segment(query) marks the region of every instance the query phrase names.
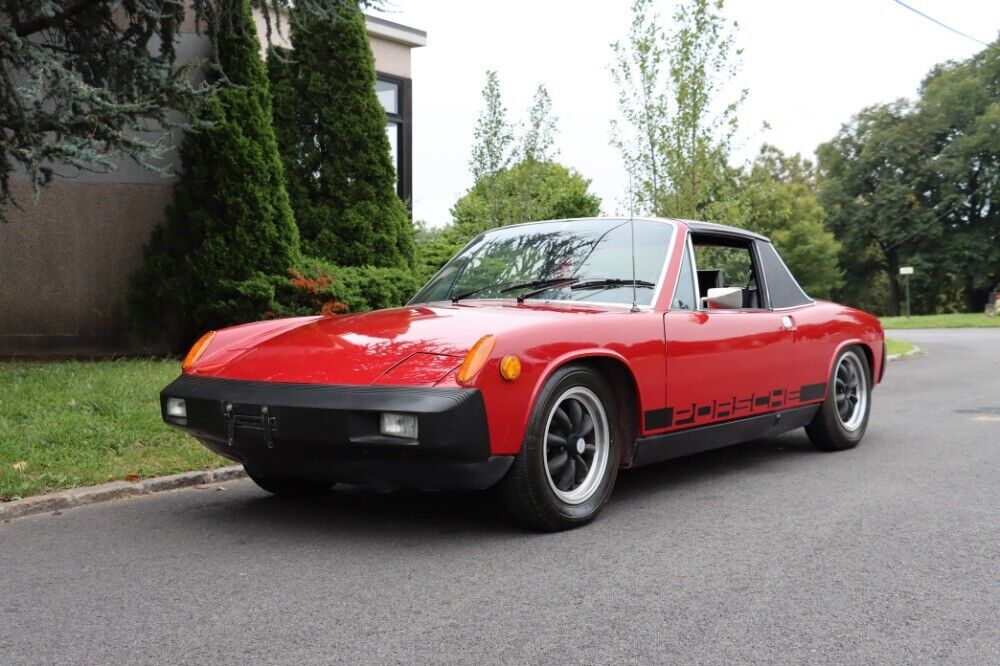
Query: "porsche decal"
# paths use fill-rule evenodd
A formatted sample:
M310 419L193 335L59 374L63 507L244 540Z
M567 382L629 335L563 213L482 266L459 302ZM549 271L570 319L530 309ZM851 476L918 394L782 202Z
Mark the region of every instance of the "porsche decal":
M753 394L748 397L731 397L714 400L710 403L693 403L671 406L660 409L645 411L644 416L645 429L650 430L689 425L701 420L708 421L730 418L737 418L777 409L787 405L815 401L823 398L826 390L826 383L802 385L799 389L775 389L767 393Z

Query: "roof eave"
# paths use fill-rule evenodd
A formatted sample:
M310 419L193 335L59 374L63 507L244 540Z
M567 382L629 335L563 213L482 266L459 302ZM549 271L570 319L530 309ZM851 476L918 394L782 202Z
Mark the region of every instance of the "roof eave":
M427 35L426 31L421 30L366 14L365 18L367 30L369 34L413 48L421 47L427 45Z

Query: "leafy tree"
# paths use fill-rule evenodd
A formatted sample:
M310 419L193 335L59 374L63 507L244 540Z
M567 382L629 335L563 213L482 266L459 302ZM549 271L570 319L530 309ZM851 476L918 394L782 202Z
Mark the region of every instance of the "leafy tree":
M831 142L821 145L817 150L822 176L819 195L826 213L826 225L843 244L841 259L848 279L842 295L847 302L899 314L901 293L897 269L922 249L940 241L940 227L920 195L924 188L920 166L928 150L908 102L900 101L893 104L871 107L860 112ZM875 274L881 272L889 286L888 298L884 303L882 294L869 292Z
M418 245L418 273L422 282L428 279L470 240L479 233L499 226L539 220L597 216L600 211L600 199L588 190L590 182L574 170L555 162L525 160L498 173L494 177L478 181L452 208L453 224L432 233L425 232Z
M473 187L452 207L454 225L441 233L454 244L463 244L482 231L499 226L528 221L562 218L593 216L599 213L600 200L588 191L590 182L575 171L553 161L557 119L552 113L551 97L544 85L539 85L535 92L522 135L516 138L514 127L508 120L496 72L487 70L487 80L483 90L484 108L477 122L475 140L469 165L474 179Z
M815 172L811 164L797 155L788 157L772 146L765 146L740 186L740 198L746 214L741 225L770 238L793 274L807 293L816 298L829 298L843 283L838 257L840 245L823 225L823 210L815 194Z
M925 179L932 185L924 194L938 221L945 229L947 253L934 255L954 273L953 286L961 292L960 306L969 311L982 311L992 288L1000 281L1000 39L968 60L959 63L949 62L934 68L923 83L916 109L920 125L933 141L933 154L927 155Z
M600 199L589 191L590 181L574 170L557 163L525 160L496 174L491 178L479 180L453 207L454 230L459 240L467 240L479 233L491 228L528 221L596 216L600 209Z
M273 52L268 62L275 93L274 120L292 204L301 235L304 253L344 266L410 266L413 262L413 230L406 207L396 194L394 169L385 128L385 113L375 94L375 69L363 15L354 7L342 7L334 19L303 14L296 9L290 13L292 52Z
M484 107L478 119L474 133L474 143L469 165L475 183L484 183L488 214L491 220L498 220L500 215L498 193L493 183L495 176L510 165L512 148L514 140L513 129L507 119L507 109L502 100L498 75L495 70L486 71L486 83L482 92Z
M146 249L144 265L134 277L129 303L132 318L141 333L157 333L175 317L180 323L179 342L189 342L203 330L259 318L274 304L274 276L284 276L299 258L298 236L283 182L282 168L271 123L271 97L248 2L235 3L222 31L216 37L220 62L231 84L221 87L207 97L197 114L197 123L187 135L180 151L184 169L174 189L174 200L167 210L167 222L156 229Z
M552 101L547 89L544 85L539 85L534 95L532 105L529 110L527 123L522 139L522 145L520 149L520 156L522 160L531 161L551 161L554 157L554 149L556 129L558 118L552 114Z
M897 271L901 265L914 265L913 287L914 311L983 310L990 290L1000 278L1000 125L1000 41L963 62L947 63L934 68L921 86L919 99L866 108L854 116L831 141L819 147L820 199L826 212L827 225L843 243L841 261L847 276L844 299L894 314L900 311L901 290Z
M508 166L511 160L510 152L514 141L513 130L507 118L507 108L503 103L497 71L489 70L486 73L486 83L482 91L484 107L478 119L474 133L474 144L469 164L474 180L478 181L492 177Z
M196 22L212 37L224 30L242 0L135 0L112 2L105 0L20 0L0 3L0 221L7 221L4 208L21 204L13 198L9 175L20 169L28 176L36 198L63 165L99 172L114 170L118 157L126 157L155 170L161 169L156 161L162 148L157 139L162 128L173 124L167 112L172 109L187 113L193 111L208 92L208 87L192 85L187 68L175 59L181 25L193 14ZM336 7L355 0L295 0L296 7L306 13L329 16ZM269 33L273 21L293 0L253 0L253 6L264 13Z
M619 105L624 122L612 121L612 144L619 149L634 185L630 195L638 209L662 216L681 217L708 217L712 202L720 200L730 174L726 163L737 126L737 110L747 94L744 89L718 112L720 96L737 71L734 31L722 15L723 0L686 0L674 10L671 33L660 28L654 0L635 0L632 9L633 18L626 43L616 42L611 45L614 58L610 71L619 89Z
M516 136L514 125L508 121L496 72L488 71L486 84L483 90L484 108L477 122L475 140L469 165L475 182L451 209L453 223L442 229L431 231L424 229L419 233L418 256L418 273L425 281L477 234L496 227L528 221L595 216L600 212L600 199L589 191L590 182L574 170L553 161L557 119L552 113L551 97L544 85L538 85L520 135Z

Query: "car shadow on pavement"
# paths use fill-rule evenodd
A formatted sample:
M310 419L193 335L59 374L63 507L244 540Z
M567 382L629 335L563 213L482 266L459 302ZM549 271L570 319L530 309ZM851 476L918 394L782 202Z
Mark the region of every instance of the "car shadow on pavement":
M612 501L618 503L627 503L633 500L644 501L651 495L679 490L716 478L737 473L750 473L784 459L812 455L822 455L809 441L802 429L792 432L714 450L625 471L620 474Z
M215 503L198 511L196 521L206 520L238 528L280 532L283 539L295 534L361 537L390 534L396 537L463 534L509 538L518 534L528 536L533 534L510 521L494 492L421 491L399 490L381 492L368 489L338 487L328 493L307 498L280 498L253 490L251 496ZM620 473L611 501L615 513L629 511L630 505L640 506L653 499L668 501L670 495L733 473L746 473L786 458L820 453L814 450L802 432L783 435L717 450Z

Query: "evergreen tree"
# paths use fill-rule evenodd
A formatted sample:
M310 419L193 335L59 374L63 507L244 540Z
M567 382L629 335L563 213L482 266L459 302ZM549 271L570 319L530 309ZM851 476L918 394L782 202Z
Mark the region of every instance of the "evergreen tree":
M27 176L35 195L61 173L74 173L63 165L102 173L115 170L122 155L157 172L163 144L136 131L176 125L170 110L182 111L183 117L195 110L209 87L192 85L186 64L178 61L176 47L190 21L212 36L227 29L235 6L242 0L139 0L117 1L79 0L15 0L0 3L0 223L7 221L5 210L23 204L14 197L10 175L20 171ZM288 6L316 15L330 15L331 8L359 0L251 0L251 6L261 14L267 27L268 39ZM364 6L381 7L381 0L360 0Z
M303 253L344 266L412 266L414 254L413 231L406 207L396 194L394 169L385 128L385 112L376 97L374 64L363 15L356 6L338 5L332 19L293 11L290 16L292 51L272 51L268 65L275 92L274 121L287 178L290 197L302 239Z
M274 276L285 276L298 259L298 236L283 181L282 167L271 122L271 98L248 0L237 0L231 7L232 16L216 36L220 65L229 81L205 100L180 150L184 169L174 189L174 200L167 210L167 222L156 229L146 249L145 263L133 280L129 311L140 332L155 333L172 317L179 319L181 343L187 342L204 330L260 318L274 305Z

